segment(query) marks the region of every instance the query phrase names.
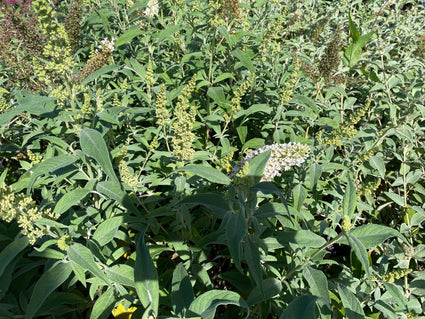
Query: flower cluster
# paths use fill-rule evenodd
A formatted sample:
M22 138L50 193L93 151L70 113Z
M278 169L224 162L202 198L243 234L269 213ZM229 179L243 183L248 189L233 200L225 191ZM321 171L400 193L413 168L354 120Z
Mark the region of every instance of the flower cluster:
M39 210L33 198L27 197L23 194L15 194L11 187L3 185L4 186L0 186L0 219L9 223L13 220L16 220L20 228L22 234L28 237L30 244L34 244L38 238L40 238L47 234L49 229L48 227L37 223L39 219L44 218L57 219L60 215L53 214L49 209L43 210Z
M305 145L298 143L287 143L285 144L276 144L268 145L253 151L246 155L232 170L229 175L230 178L234 178L242 167L244 167L245 163L250 161L258 155L267 151L271 151L270 157L264 169L263 175L260 181L271 181L276 176L280 176L282 171L287 171L293 166L299 166L304 162L309 155L310 150L307 145Z
M235 112L239 111L242 109L240 103L242 98L246 93L248 89L252 84L254 78L254 74L252 74L249 79L244 82L241 86L239 86L234 94L234 96L231 101L232 116L233 116Z
M149 0L147 7L144 11L144 14L149 17L152 18L153 18L159 14L159 4L158 0Z
M411 270L413 269L393 269L382 276L382 280L389 283L393 283L396 279L399 279L404 277L413 271Z
M288 80L284 83L285 88L281 90L279 94L280 98L280 104L282 105L287 103L291 100L294 93L293 89L294 89L298 77L298 73L300 69L300 63L298 59L295 59L294 64L294 68L291 73Z
M64 26L67 34L72 51L74 51L78 48L80 33L80 26L82 18L82 14L83 2L82 0L74 0L70 10L66 17Z
M102 67L108 65L113 55L114 47L115 43L115 39L109 40L106 38L101 41L102 46L101 44L100 48L93 51L92 52L89 59L84 67L80 70L79 74L74 77L74 82L79 84L88 76Z
M196 73L191 79L178 98L178 101L175 108L174 115L176 119L172 126L174 133L172 140L173 146L173 156L179 160L185 161L193 158L194 151L192 147L192 143L196 137L191 130L192 130L196 115L196 107L189 104L189 99L195 88L196 82Z
M167 100L165 92L166 92L165 87L165 85L161 85L156 100L156 106L155 113L157 121L156 122L157 125L163 126L168 122L169 118L169 112L167 108L166 107Z

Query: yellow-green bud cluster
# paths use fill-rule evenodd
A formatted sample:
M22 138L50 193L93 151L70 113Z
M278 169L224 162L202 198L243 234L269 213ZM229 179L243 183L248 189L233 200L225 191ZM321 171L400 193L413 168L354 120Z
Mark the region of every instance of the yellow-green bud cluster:
M34 164L40 163L42 161L43 157L42 155L36 155L30 150L28 150L27 153L29 160Z
M174 113L175 120L172 127L173 129L174 135L172 139L173 147L173 156L177 159L183 161L192 160L194 152L192 145L195 138L195 134L191 131L196 117L196 107L189 104L189 99L195 88L196 82L196 73L191 79L178 98Z
M261 180L262 181L271 181L276 176L280 176L282 171L287 171L292 167L301 165L308 158L310 150L308 146L298 143L287 143L285 144L277 144L267 145L262 148L253 151L246 155L232 170L229 175L230 178L233 178L245 164L246 162L250 162L256 156L267 151L271 152L270 158L266 164Z
M118 97L117 93L115 93L114 96L112 105L115 107L119 107L121 106L121 102Z
M28 237L30 244L34 244L38 238L43 237L49 230L48 226L37 224L37 221L42 218L49 218L54 220L60 217L49 210L51 209L41 210L38 209L35 203L31 198L19 193L15 194L11 187L3 185L4 186L0 186L0 218L4 221L9 223L13 220L16 220L20 228L22 234Z
M151 142L149 146L149 150L152 152L156 149L157 149L159 144L157 136L155 136Z
M225 172L230 173L232 169L230 162L233 158L234 152L231 152L224 156L225 157L220 158L216 165L218 166L216 167L222 170L223 171L227 171Z
M350 217L348 215L344 215L343 218L341 225L342 230L345 231L349 231L352 227L354 225L352 225Z
M236 112L241 110L241 106L240 103L242 98L246 93L248 89L252 84L254 78L254 74L252 74L249 79L244 82L241 86L239 86L234 94L234 96L231 101L231 106L232 114L235 114Z
M126 146L124 145L120 151L115 157L115 163L118 163L119 164L124 158L127 154L128 150Z
M260 43L259 56L263 62L267 60L267 56L274 55L280 51L280 42L283 35L285 29L286 17L289 7L290 6L286 6L280 17L273 22L269 26L263 37L262 41Z
M81 109L82 114L85 116L90 115L92 111L91 102L90 96L86 93L84 93L84 100L83 105Z
M101 112L104 110L103 104L102 93L101 89L99 87L96 91L96 111Z
M157 118L156 124L163 126L168 122L169 118L169 112L166 107L167 100L165 92L165 87L166 86L162 85L159 90L158 95L156 99L156 110L155 108L156 116L156 120Z
M360 108L350 115L348 120L339 125L337 128L332 131L333 132L324 138L323 143L327 146L342 146L344 140L350 140L357 134L357 130L355 126L364 116L370 108L370 100L368 100L364 106Z
M362 195L370 195L374 193L379 187L381 184L381 179L378 178L376 181L370 182L367 183L361 186L357 191L357 196L358 200Z
M148 62L147 69L145 77L145 80L148 85L153 85L155 82L153 69L153 65L151 59L149 58Z
M246 191L250 189L255 183L254 176L250 176L249 173L249 162L244 162L243 166L239 168L241 169L234 175L232 182L232 185L237 189L242 191Z
M126 77L121 84L120 87L123 92L126 92L128 88L128 81Z
M411 270L413 269L394 269L390 271L389 271L385 274L382 276L382 280L389 283L393 283L396 280L404 277L413 271Z
M0 99L0 113L8 109L9 108L9 104L7 103L2 99Z
M73 242L73 241L72 237L68 235L64 235L58 239L57 244L58 248L62 250L62 251L66 251Z
M128 184L131 188L135 188L138 186L138 182L136 178L131 174L127 165L125 161L123 159L119 164L119 169L121 177L121 181L124 183Z
M281 90L279 94L280 98L280 104L282 105L288 103L292 98L294 92L293 90L297 81L298 76L300 67L300 62L297 60L295 60L294 67L289 77L288 81L284 84L285 88Z
M376 149L374 148L371 149L365 153L360 155L359 155L358 159L360 162L364 162L366 161L372 156L376 153Z

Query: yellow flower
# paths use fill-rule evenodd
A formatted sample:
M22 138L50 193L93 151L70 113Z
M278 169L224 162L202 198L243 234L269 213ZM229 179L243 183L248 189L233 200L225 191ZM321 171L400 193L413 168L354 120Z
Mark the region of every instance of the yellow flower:
M126 310L123 303L120 303L119 305L112 310L112 314L115 318L120 319L130 319L132 315L132 313L136 311L138 309L135 307L130 307Z

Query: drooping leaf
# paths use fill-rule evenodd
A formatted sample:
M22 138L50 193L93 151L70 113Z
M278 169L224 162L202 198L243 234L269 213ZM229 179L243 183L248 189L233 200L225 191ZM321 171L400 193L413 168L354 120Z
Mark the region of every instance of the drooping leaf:
M98 78L104 74L109 73L120 68L121 68L121 66L112 64L113 65L108 65L104 66L92 73L88 76L82 81L81 85L85 85Z
M24 236L14 240L5 247L3 249L0 253L0 277L2 276L4 271L11 261L28 245L28 237Z
M109 177L113 181L119 184L119 181L116 175L112 165L111 157L103 137L101 133L93 129L85 128L80 133L80 142L82 151L88 156L93 158L100 165L103 170Z
M271 299L279 294L282 290L282 285L281 281L275 278L265 278L260 284L260 286L256 286L250 293L246 301L249 306L255 305L267 300Z
M90 191L86 189L83 189L79 188L81 189L76 189L69 192L63 195L56 204L53 213L61 215L73 206L78 204L79 202L85 198Z
M371 156L369 159L369 164L379 172L381 178L384 179L385 177L385 164L383 158L375 155L376 156Z
M183 314L183 310L188 310L195 297L190 279L185 268L182 263L179 263L173 273L172 286L171 299L171 303L173 307L173 311L177 314Z
M133 267L130 266L125 264L118 264L110 267L105 268L105 272L108 277L112 282L120 284L126 286L130 287L134 287L134 271Z
M220 305L230 305L228 304L236 305L244 309L248 312L248 306L241 296L235 292L231 291L215 290L215 289L206 292L199 296L194 300L190 306L189 311L190 309L189 315L194 316L198 315L204 319L213 319L216 311L216 308ZM248 313L246 317L248 319Z
M42 274L40 278L35 285L31 298L26 310L26 314L25 319L29 319L33 318L48 296L68 278L72 271L70 263L58 262Z
M96 301L94 304L92 311L90 315L90 319L108 319L114 307L115 303L114 289L110 286Z
M136 248L136 259L134 269L135 288L138 296L144 308L153 312L156 316L158 315L159 299L159 288L158 275L157 271L144 240L144 231L141 235Z
M93 239L97 241L100 246L104 246L105 245L113 239L117 232L120 225L122 225L124 220L123 216L116 216L111 218L107 219L100 224L93 235Z
M303 270L303 276L308 284L310 288L310 292L314 295L320 297L325 300L330 305L330 298L328 288L328 283L327 279L325 275L322 271L315 269L309 266L305 266Z
M241 243L247 234L247 227L246 220L241 211L236 212L231 214L226 223L225 228L225 232L228 244L229 251L231 256L235 263L238 268L241 269Z
M349 233L346 237L347 237L350 246L353 250L357 257L361 263L365 271L368 278L370 278L370 267L366 248L365 247L358 238Z
M96 190L100 193L104 195L108 198L117 201L121 205L126 208L129 212L138 216L141 217L143 216L143 213L136 208L133 204L133 202L126 192L122 190L120 184L112 181L108 181L104 182L99 182L96 186Z
M185 197L180 203L183 204L191 204L202 205L210 209L212 213L218 217L218 218L222 219L226 213L229 209L228 203L227 203L222 194L218 193L199 193L201 194L196 194Z
M74 243L69 247L67 252L68 254L68 258L79 266L86 271L87 270L89 271L98 278L103 280L106 283L110 283L110 280L106 276L94 259L93 254L88 248L78 243Z
M28 183L27 192L27 196L29 197L33 186L38 177L44 174L53 172L74 163L78 158L78 157L71 155L59 155L61 156L56 156L45 160L37 164L33 167L32 172L30 179Z
M304 186L300 183L293 188L293 194L294 208L299 212L301 209L304 202L307 197L307 190L303 187Z
M389 192L384 192L391 200L397 204L402 207L405 207L405 202L403 197L395 193Z
M308 319L314 319L318 318L316 307L316 303L321 299L319 297L311 295L304 295L297 298L291 302L278 319L301 319L299 318Z
M189 164L178 170L179 171L184 171L203 178L213 183L220 184L229 185L230 181L229 177L224 174L220 171L210 166L199 164Z
M364 319L365 315L359 300L356 297L349 289L342 285L338 284L338 292L348 319Z
M132 29L128 30L118 38L115 42L115 47L118 47L125 44L129 42L134 38L144 33L142 30L138 29Z
M277 235L277 240L282 243L293 243L299 245L300 247L304 247L319 248L326 243L326 239L308 230L300 230L296 231L292 230L285 230Z
M344 214L349 216L351 219L353 216L353 214L356 208L357 200L356 194L356 190L353 182L350 176L348 178L348 182L346 187L345 192L343 199L343 210Z
M375 247L383 243L387 239L393 237L397 237L407 242L407 241L401 233L395 229L384 225L376 224L367 224L356 227L349 232L351 235L356 237L363 245L367 249ZM348 244L348 241L343 237L340 242L342 244Z
M262 293L262 284L263 278L262 273L262 269L260 257L259 247L256 246L252 240L251 237L247 237L247 240L243 244L244 256L249 268L250 274L254 279L257 286Z

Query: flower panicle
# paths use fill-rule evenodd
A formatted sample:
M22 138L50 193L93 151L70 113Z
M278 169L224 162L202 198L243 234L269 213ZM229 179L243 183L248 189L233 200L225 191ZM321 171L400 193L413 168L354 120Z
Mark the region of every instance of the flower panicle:
M271 151L270 157L264 169L263 175L260 181L271 181L275 176L280 176L282 171L286 171L295 166L300 166L308 158L310 150L309 150L308 146L300 143L290 143L267 145L259 149L250 152L235 166L229 174L229 177L233 179L245 164L246 162L250 162L256 156L267 151Z

